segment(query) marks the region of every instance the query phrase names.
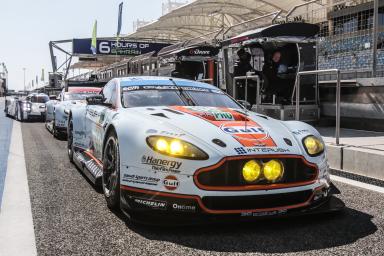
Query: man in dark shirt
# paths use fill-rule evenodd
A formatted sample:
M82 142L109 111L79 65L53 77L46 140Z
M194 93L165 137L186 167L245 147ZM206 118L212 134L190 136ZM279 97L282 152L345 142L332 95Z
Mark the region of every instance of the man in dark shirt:
M267 95L267 98L272 99L272 95L276 95L276 101L278 102L285 101L289 94L288 89L286 85L286 81L278 76L286 72L286 66L281 63L282 56L280 51L275 51L272 56L271 60L265 63L263 68L264 84L264 89Z
M235 63L234 70L234 77L242 76L246 76L248 71L253 73L254 69L250 63L252 58L250 53L246 52L242 47L241 49L237 51L237 56L238 54L239 60ZM254 104L255 102L254 98L255 98L256 91L254 83L252 80L248 80L248 92L247 90L248 99L245 99L245 80L240 80L236 82L237 90L237 99L239 99L249 101L249 103Z

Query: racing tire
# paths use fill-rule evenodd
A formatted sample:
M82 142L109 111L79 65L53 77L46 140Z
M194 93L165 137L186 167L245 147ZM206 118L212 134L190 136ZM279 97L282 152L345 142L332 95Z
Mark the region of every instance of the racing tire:
M54 116L52 123L52 133L54 138L59 139L60 139L60 135L61 135L59 131L56 129L55 122L55 118Z
M23 120L23 115L24 114L20 113L19 108L17 108L16 115L16 120L20 122L24 121Z
M116 133L113 131L108 134L106 142L104 146L103 163L102 186L103 191L108 207L113 210L120 210L120 164L119 145Z
M67 132L67 150L69 159L71 163L74 163L73 156L74 152L73 143L73 123L72 119L69 119L68 123Z

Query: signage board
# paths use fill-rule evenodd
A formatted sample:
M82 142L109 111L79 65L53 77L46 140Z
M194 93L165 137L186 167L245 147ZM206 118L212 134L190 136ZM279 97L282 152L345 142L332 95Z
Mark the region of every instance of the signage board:
M132 56L136 56L154 51L157 52L163 48L170 45L165 43L139 42L123 40L107 39L97 39L97 48L96 55L116 55L125 56L123 55ZM89 38L87 39L73 39L73 55L92 55L91 46L91 39Z

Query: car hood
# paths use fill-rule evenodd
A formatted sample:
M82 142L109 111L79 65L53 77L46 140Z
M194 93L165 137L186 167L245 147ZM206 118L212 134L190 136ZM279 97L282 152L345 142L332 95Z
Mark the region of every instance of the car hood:
M69 108L82 106L86 105L86 101L84 100L66 100L68 101L63 101L62 104L64 107Z
M191 142L205 145L218 151L222 154L227 155L266 154L302 154L302 147L293 135L291 131L280 121L252 112L227 108L188 106L173 106L169 107L159 107L139 108L131 109L141 118L145 118L151 126L147 125L145 126L164 135L168 135L171 137L182 135L193 140ZM149 121L154 119L161 122L154 123Z

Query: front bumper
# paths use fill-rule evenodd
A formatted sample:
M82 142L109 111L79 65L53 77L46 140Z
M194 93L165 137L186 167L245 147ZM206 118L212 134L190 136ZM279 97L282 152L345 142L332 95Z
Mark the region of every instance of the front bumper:
M159 225L185 225L198 224L210 222L245 221L254 219L275 218L313 214L317 214L342 210L345 206L343 202L333 195L339 193L332 183L329 188L321 187L317 188L310 192L308 198L298 198L296 203L293 199L293 194L298 192L281 194L273 198L259 197L249 198L249 196L233 196L232 199L216 197L225 202L220 205L209 204L205 199L197 196L167 193L140 189L124 186L121 187L121 207L124 213L130 216L134 221ZM247 206L238 204L243 201ZM276 203L279 199L282 203ZM261 208L264 204L267 208ZM290 202L285 205L284 202ZM267 207L274 205L274 207Z

